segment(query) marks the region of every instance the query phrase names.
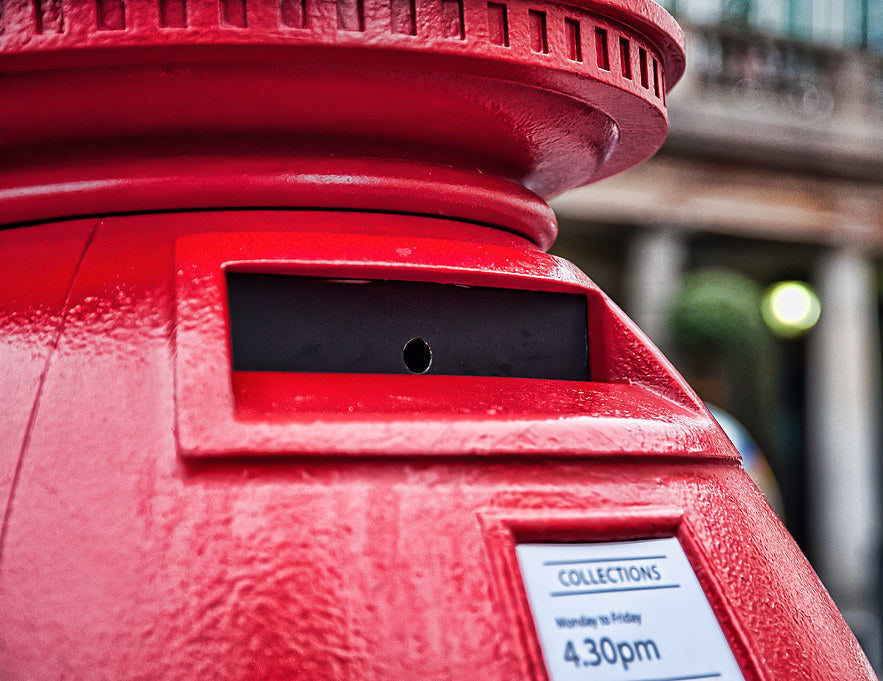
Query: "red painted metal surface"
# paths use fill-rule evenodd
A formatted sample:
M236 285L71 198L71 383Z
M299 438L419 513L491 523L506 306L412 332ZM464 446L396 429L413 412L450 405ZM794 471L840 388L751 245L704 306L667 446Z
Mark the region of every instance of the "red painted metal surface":
M811 569L738 463L738 458L694 396L614 306L573 268L502 232L443 220L355 213L219 212L106 218L97 227L69 289L69 274L32 287L65 300L30 428L4 533L0 577L4 678L149 678L473 678L545 678L511 552L514 541L578 541L680 535L749 679L870 678L862 653ZM586 383L501 378L254 375L231 376L221 302L206 272L244 263L267 272L317 268L368 276L394 270L398 276L552 290L581 288L588 294L597 382ZM67 246L75 263L91 226L60 223L39 228L43 243L70 243L72 227L80 227L80 240ZM21 351L36 342L19 319L6 314L5 341ZM30 238L36 228L24 227L2 233L12 244Z
M41 0L4 3L1 21L0 230L0 376L4 413L0 429L0 491L5 510L0 538L0 679L538 679L547 678L514 556L516 542L679 537L747 680L873 678L859 646L802 555L741 467L736 453L685 382L612 303L571 264L543 253L556 234L545 196L623 170L656 150L666 132L664 95L684 66L680 34L672 19L649 0L596 0L574 4L432 0L379 2ZM575 293L586 296L591 382L491 377L282 374L232 370L224 274L227 270L418 281Z

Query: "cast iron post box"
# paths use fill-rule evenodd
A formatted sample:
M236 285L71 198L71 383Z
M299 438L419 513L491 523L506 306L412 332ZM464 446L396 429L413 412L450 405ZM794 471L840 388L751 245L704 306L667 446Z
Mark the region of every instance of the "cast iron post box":
M666 93L683 71L682 34L672 18L650 0L229 0L38 0L3 3L0 18L0 263L0 400L0 493L5 511L0 542L0 676L4 679L464 679L577 681L867 679L873 676L859 646L806 561L740 466L739 457L690 388L604 294L571 264L545 253L557 230L545 198L630 167L655 152L667 132Z

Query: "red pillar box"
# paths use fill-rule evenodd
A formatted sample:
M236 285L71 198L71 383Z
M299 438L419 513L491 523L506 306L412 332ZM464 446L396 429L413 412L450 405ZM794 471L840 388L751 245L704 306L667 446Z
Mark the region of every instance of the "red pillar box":
M547 197L630 167L656 151L666 132L665 92L683 72L682 35L670 16L649 0L584 0L576 5L475 0L42 0L2 4L0 143L0 335L0 494L5 508L0 558L0 676L4 679L401 679L577 681L867 679L874 676L849 630L804 558L742 469L737 454L692 391L610 300L570 263L543 253L557 233Z

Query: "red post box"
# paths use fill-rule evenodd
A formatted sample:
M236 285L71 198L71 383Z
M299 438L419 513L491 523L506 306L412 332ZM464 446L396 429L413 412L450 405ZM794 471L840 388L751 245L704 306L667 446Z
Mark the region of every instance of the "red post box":
M0 18L0 148L0 359L0 494L5 508L0 545L0 675L4 679L529 679L557 681L868 679L874 676L849 630L803 556L742 469L737 454L690 388L604 294L571 264L545 253L557 230L546 197L617 172L653 154L667 133L665 93L683 72L682 36L675 22L651 0L500 0L37 0L3 3Z

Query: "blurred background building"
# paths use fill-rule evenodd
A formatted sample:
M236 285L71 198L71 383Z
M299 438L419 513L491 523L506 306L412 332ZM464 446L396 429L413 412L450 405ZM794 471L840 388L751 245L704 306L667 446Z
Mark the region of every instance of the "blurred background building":
M555 252L579 264L668 354L703 398L736 417L764 453L781 492L781 514L851 625L879 673L883 665L881 646L881 420L881 269L883 250L883 0L668 0L662 4L678 18L687 36L688 71L669 98L671 136L657 157L624 174L569 193L553 202L562 228Z

